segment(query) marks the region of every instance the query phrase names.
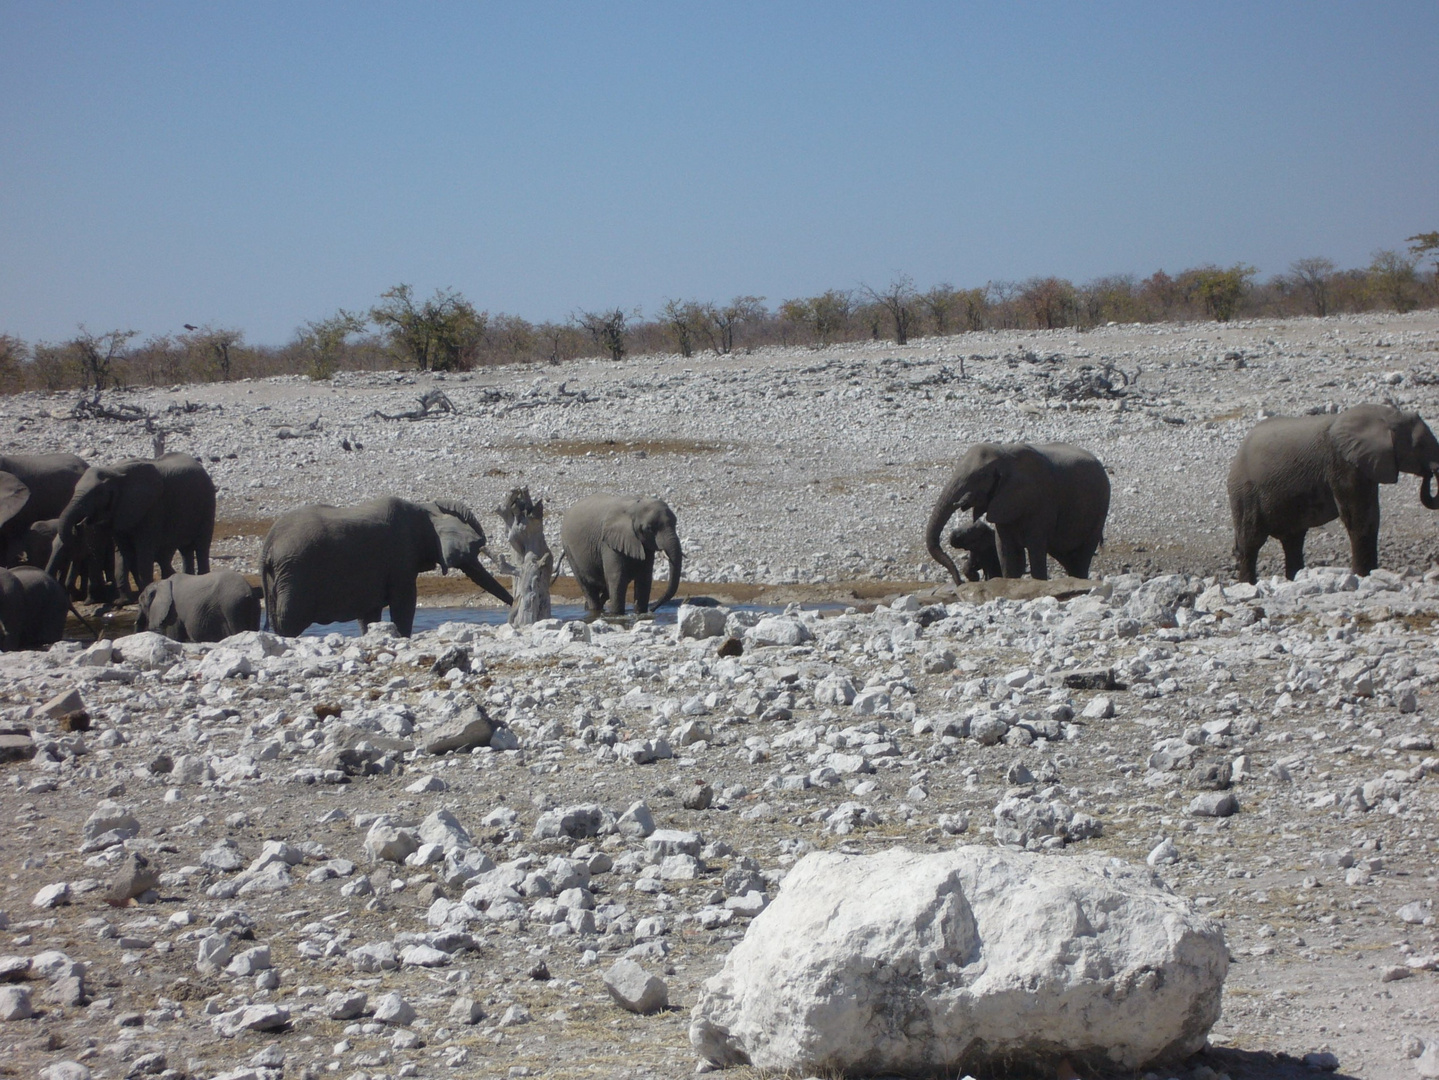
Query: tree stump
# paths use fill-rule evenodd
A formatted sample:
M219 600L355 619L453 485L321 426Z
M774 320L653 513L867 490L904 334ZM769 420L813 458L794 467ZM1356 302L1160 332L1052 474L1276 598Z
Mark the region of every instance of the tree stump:
M522 627L551 617L550 583L555 559L545 540L543 525L543 503L533 501L527 488L515 488L496 510L506 525L506 538L516 554L519 565L502 567L513 575L511 591L514 598L508 618L510 626Z

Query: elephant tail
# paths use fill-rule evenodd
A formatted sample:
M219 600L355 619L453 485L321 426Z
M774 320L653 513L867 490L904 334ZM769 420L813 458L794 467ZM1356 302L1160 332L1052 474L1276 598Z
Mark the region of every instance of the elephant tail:
M263 596L263 619L262 626L265 631L274 632L274 614L276 607L276 597L277 593L275 579L274 567L267 550L262 553L261 572L261 592Z

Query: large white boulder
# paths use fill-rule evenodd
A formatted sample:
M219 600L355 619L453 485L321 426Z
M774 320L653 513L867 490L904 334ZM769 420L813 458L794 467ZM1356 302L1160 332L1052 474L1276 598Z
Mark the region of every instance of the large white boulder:
M972 1053L1003 1060L1066 1056L1134 1069L1196 1052L1219 1014L1228 954L1220 927L1164 886L1151 870L1106 857L1072 857L972 846L945 853L921 855L899 848L868 857L815 852L794 865L773 902L753 922L718 974L705 982L689 1031L697 1056L719 1067L740 1064L800 1074L912 1072L957 1068Z

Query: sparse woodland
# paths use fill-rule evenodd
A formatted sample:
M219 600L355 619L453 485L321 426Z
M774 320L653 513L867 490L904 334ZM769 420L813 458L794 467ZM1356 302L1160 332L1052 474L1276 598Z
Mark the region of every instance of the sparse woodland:
M324 380L340 370L456 371L509 363L560 363L577 358L656 354L723 354L769 345L820 345L872 339L903 343L923 336L1006 329L1088 328L1114 323L1143 323L1410 310L1439 306L1439 232L1410 236L1406 251L1379 250L1366 268L1342 269L1323 257L1298 259L1285 272L1260 283L1252 266L1200 266L1172 275L1160 270L1141 280L1132 274L1101 277L1081 285L1054 276L961 289L944 282L921 291L906 274L882 286L863 285L768 304L765 297L739 295L726 303L672 299L647 319L639 309L578 310L566 321L533 323L519 316L483 311L455 290L441 290L422 300L404 283L387 291L365 313L344 310L300 327L292 341L282 346L248 344L243 329L206 325L144 339L126 328L96 332L83 325L68 341L27 343L0 330L0 393L157 385L303 373Z

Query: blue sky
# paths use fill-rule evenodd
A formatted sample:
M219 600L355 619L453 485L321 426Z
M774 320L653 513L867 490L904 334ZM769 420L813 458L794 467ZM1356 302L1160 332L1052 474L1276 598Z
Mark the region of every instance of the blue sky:
M611 305L654 313L666 298L793 297L911 275L920 287L1061 275L1079 282L1104 274L1248 262L1268 276L1311 254L1351 267L1439 223L1439 3L755 3L83 3L0 1L0 330L32 341L66 339L77 327L176 333L184 322L241 328L252 342L282 344L302 322L371 305L392 284L457 288L480 308L544 320Z

